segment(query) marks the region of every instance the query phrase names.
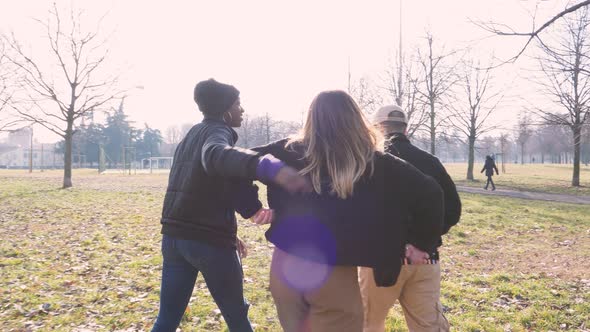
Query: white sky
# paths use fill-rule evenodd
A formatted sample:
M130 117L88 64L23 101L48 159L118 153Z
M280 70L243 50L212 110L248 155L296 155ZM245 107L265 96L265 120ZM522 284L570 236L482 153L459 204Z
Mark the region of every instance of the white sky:
M145 89L131 91L126 102L126 111L139 128L144 122L163 131L170 125L200 121L201 115L191 97L195 82L213 77L220 81L235 85L241 92L242 104L250 115L261 115L268 112L275 118L298 121L316 93L326 89L346 89L349 57L353 79L367 75L377 81L385 70L398 45L399 27L399 0L380 1L372 0L344 1L309 0L287 1L272 0L226 1L150 1L132 0L74 1L56 1L59 7L65 8L71 4L86 11L90 16L89 23L109 10L101 30L115 32L110 42L111 54L109 69L118 71L122 68L128 87L140 85ZM492 54L505 58L515 54L524 41L510 38L481 39L487 34L471 23L469 19L500 22L525 30L531 26L530 12L539 3L538 22L565 8L567 1L469 0L405 0L402 8L403 40L406 53L411 53L428 28L446 49L472 47L474 56L481 57L484 64ZM34 53L43 53L47 46L43 33L31 18L45 19L53 1L2 0L0 14L0 32L14 32L22 43L30 46ZM528 98L534 98L534 89L518 76L526 76L524 69L531 61L523 57L516 65L506 65L496 72L496 85ZM498 119L509 122L514 120L518 111L513 103L505 103L498 111ZM38 130L42 141L56 141L56 136Z

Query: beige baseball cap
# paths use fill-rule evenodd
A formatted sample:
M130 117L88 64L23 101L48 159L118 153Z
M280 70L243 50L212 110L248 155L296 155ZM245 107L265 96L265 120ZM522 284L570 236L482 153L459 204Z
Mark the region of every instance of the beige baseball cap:
M377 111L373 117L373 124L378 124L384 122L399 122L407 124L406 116L404 112L400 106L396 105L388 105L382 107Z

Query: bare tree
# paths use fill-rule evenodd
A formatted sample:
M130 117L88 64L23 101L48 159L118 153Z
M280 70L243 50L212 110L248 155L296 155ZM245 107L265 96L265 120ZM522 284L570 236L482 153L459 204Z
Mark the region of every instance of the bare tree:
M257 146L264 145L274 141L288 137L300 130L301 126L299 122L295 121L287 121L275 119L269 114L267 113L261 116L251 116L246 114L240 128L236 128L239 138L237 144L238 146L247 148Z
M269 115L265 114L264 116L252 116L251 114L245 113L241 127L235 129L238 134L238 140L236 144L239 146L248 148L267 144L273 135L274 126L275 121L271 120ZM265 126L268 119L270 125L269 127Z
M367 114L371 114L377 110L382 104L382 99L377 88L372 84L371 80L367 77L361 77L358 81L352 82L349 88L349 94L354 98L361 110Z
M192 128L195 125L192 123L183 123L180 127L180 140L184 139L188 133Z
M458 79L455 73L456 64L450 64L451 57L457 52L453 51L445 53L444 48L439 52L434 49L434 45L435 39L429 31L426 35L427 47L425 52L418 48L417 58L421 71L421 81L414 82L416 89L422 97L423 101L427 106L428 120L425 125L430 135L430 152L434 155L436 152L436 133L440 125L444 123L446 119L443 115L443 107L444 99L449 97L451 93L451 88L454 86Z
M521 164L524 164L524 158L525 154L526 146L529 140L533 133L531 126L531 116L527 113L523 113L520 117L518 121L516 131L517 129L516 140L520 147L521 155Z
M589 165L590 161L590 124L586 124L585 129L584 127L582 138L583 136L582 151L582 162L587 166Z
M473 174L475 155L475 144L479 137L497 127L488 123L489 116L494 112L501 98L500 93L492 91L491 76L489 69L483 70L477 70L472 61L468 61L465 66L465 72L462 76L463 103L452 103L458 106L451 106L451 116L449 119L452 127L458 130L465 138L466 144L468 147L468 156L467 179L472 181L474 178Z
M240 134L238 137L242 139L243 147L248 148L250 147L249 143L250 143L249 139L250 133L250 118L248 114L245 114L241 125L237 130Z
M417 88L418 84L418 79L414 74L412 66L410 62L405 61L404 57L399 56L395 64L390 66L386 71L386 83L383 89L392 100L403 109L406 115L408 122L407 137L412 138L417 131L423 128L428 118L426 111L425 105L420 99L420 95Z
M587 10L587 8L590 4L590 0L585 0L573 5L569 5L563 10L542 23L540 26L536 24L536 20L533 15L531 31L527 32L517 31L505 24L493 22L479 22L471 21L481 28L496 35L502 36L521 37L527 38L523 46L517 54L509 59L500 63L502 64L515 62L525 51L531 43L536 39L541 41L541 33L546 30L557 21L565 17L569 14L574 13L580 10Z
M8 61L5 53L6 49L2 40L0 40L0 132L12 129L21 121L9 112L9 106L12 102L12 94L13 92L9 83L10 77L14 75L14 73Z
M558 108L546 107L537 107L537 112L548 124L564 126L570 128L573 135L573 165L572 186L580 186L580 153L582 129L590 116L590 16L588 8L583 8L571 16L564 19L561 34L553 41L540 43L543 53L539 58L540 67L546 79L540 83L547 95L551 96L553 101Z
M407 92L405 86L407 76L408 76L404 69L406 69L406 63L405 58L401 54L401 50L399 50L396 59L395 63L391 63L385 72L386 76L386 85L384 89L391 97L398 106L402 106L404 103L404 98Z
M179 143L182 137L181 138L181 133L179 127L175 125L173 125L166 128L165 135L166 139L166 143L174 145Z
M44 55L57 63L56 67L51 68L43 66L44 60L31 56L17 40L14 34L4 38L10 50L7 56L10 62L17 67L21 77L20 87L23 92L22 99L13 108L25 119L41 125L64 139L64 167L63 188L72 187L72 138L76 130L75 125L76 120L106 105L114 99L121 97L123 92L116 89L117 77L110 75L105 66L109 50L106 46L106 40L99 37L100 25L90 32L83 31L81 24L83 20L81 12L75 13L73 8L70 13L70 23L64 24L55 3L46 21L36 20L45 30L49 49Z
M509 138L507 133L501 133L499 137L500 150L501 158L501 167L502 173L506 173L505 162L508 155L510 149Z
M275 126L274 125L274 121L273 121L268 113L266 113L264 117L263 124L264 122L265 132L266 142L267 144L271 142L271 127Z

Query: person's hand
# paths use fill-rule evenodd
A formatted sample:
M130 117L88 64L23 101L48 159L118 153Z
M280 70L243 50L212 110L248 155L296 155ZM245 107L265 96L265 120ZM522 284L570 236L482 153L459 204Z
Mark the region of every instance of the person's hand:
M246 258L247 256L247 248L245 242L238 237L237 240L237 250L240 257L240 259Z
M427 264L427 260L429 259L429 254L423 251L410 244L406 244L406 252L405 256L409 261L412 265L416 265Z
M289 166L283 166L279 171L275 177L273 181L282 187L290 193L310 192L314 189L310 181L305 177L299 174L297 170Z
M258 225L262 225L271 223L273 221L274 217L274 210L270 209L261 208L261 209L257 211L255 215L250 218L252 222L253 222Z

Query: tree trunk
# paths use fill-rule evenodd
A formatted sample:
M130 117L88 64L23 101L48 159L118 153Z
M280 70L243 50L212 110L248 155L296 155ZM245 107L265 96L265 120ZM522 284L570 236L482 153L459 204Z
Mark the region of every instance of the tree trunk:
M436 151L435 144L436 137L435 118L434 104L432 101L430 104L431 109L430 120L430 126L431 146L431 153L432 155L436 155Z
M469 143L468 148L468 163L467 176L467 180L474 180L473 172L474 166L474 150L475 138L473 137L469 137L468 139Z
M521 144L521 164L524 164L524 144Z
M573 129L574 141L573 173L572 180L572 186L579 187L580 185L580 156L581 130L580 126L576 125Z
M72 130L73 125L73 121L68 121L68 125L64 139L65 140L64 159L64 168L63 189L67 188L72 187L72 148L73 128Z

